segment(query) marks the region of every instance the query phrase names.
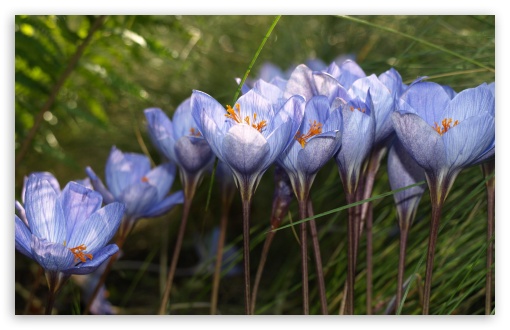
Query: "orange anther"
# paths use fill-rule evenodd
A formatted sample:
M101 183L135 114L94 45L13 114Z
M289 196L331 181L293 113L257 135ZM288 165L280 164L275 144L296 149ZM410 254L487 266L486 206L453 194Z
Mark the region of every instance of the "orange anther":
M191 136L200 137L201 135L200 130L199 132L197 128L196 130L193 126L191 129L190 127L190 134Z
M141 179L141 181L146 183L150 181L149 180L146 176L143 176Z
M441 135L442 135L448 131L451 128L457 125L458 125L459 121L457 120L456 119L454 123L453 121L452 118L446 118L441 121L441 126L437 124L437 122L433 123L436 124L432 127ZM452 123L452 121L453 122L453 126Z
M72 248L70 248L70 251L74 254L75 258L74 262L75 261L76 263L79 259L81 262L85 262L88 257L89 261L93 259L93 255L88 253L84 253L85 249L86 251L86 247L83 243L82 245Z
M304 148L306 144L306 140L318 134L322 133L322 124L314 120L313 123L310 120L310 126L309 131L305 134L301 134L299 130L295 135L295 139L301 144L302 148Z
M240 109L240 105L236 103L235 107L235 111L230 105L227 105L227 114L225 114L226 117L231 119L235 122L240 124L243 123L241 119ZM258 123L256 123L257 115L255 112L252 117L253 117L253 124L249 116L244 117L244 123L250 125L254 128L261 132L263 128L267 126L266 121L264 120Z

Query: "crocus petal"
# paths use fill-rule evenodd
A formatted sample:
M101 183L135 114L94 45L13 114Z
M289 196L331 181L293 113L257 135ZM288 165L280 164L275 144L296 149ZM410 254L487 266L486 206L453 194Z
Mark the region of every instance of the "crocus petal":
M40 239L36 236L32 234L31 243L31 248L33 257L45 270L60 271L67 269L74 263L74 254L62 242L57 243L51 242L45 239Z
M274 115L274 113L271 102L263 96L254 90L251 91L242 96L238 99L236 103L240 105L240 117L243 121L247 116L250 120L253 120L253 115L256 114L257 116L256 122L260 122L264 120L269 121ZM233 121L229 119L229 121Z
M96 250L101 248L108 243L117 231L121 222L125 208L122 203L115 202L110 204L109 204L93 213L87 220L77 223L72 236L67 244L69 248L85 245L87 253L91 253L94 254Z
M190 128L196 128L196 125L191 113L191 100L192 99L188 98L181 103L180 103L172 117L174 133L174 137L175 141L184 136L191 136Z
M272 84L278 87L279 89L284 90L285 90L287 84L287 80L280 77L275 77L269 82Z
M304 148L299 152L298 159L298 172L310 175L317 173L319 169L323 167L333 156L336 151L338 150L339 144L338 142L341 136L340 132L330 132L315 136L308 140L308 141ZM331 133L334 136L330 136Z
M44 180L48 181L58 195L61 191L60 186L58 181L54 176L54 175L49 172L35 172L31 173L32 176L36 176L41 179ZM26 184L28 179L25 175L21 195L22 199L22 203L25 203L25 198Z
M175 153L180 165L182 169L188 173L193 174L205 169L205 168L214 158L214 154L206 140L202 138L184 136L179 139L175 145Z
M317 94L327 96L330 104L332 103L335 98L339 97L343 99L349 99L347 91L334 77L326 73L322 72L314 72L313 77L315 83L317 87Z
M46 180L41 180L38 176L30 175L27 181L25 199L26 214L30 229L33 234L42 239L46 239L50 242L57 242L62 243L66 238L66 223L62 207L57 194L51 184Z
M22 205L22 204L17 201L15 201L15 209L18 214L19 217L27 227L28 225L28 221L26 217L26 214L25 209Z
M440 85L432 82L418 82L409 86L409 87L400 98L411 106L430 126L434 126L435 122L440 123L444 116L444 110L450 102L450 97ZM427 94L427 98L423 96Z
M458 120L461 122L466 118L472 117L486 111L492 114L494 113L495 103L495 99L487 86L482 85L475 88L467 89L456 95L446 108L444 112L444 118L452 118L453 121Z
M106 188L101 180L90 167L86 167L86 173L90 179L92 185L95 191L99 192L102 196L104 203L107 204L111 203L115 201L115 198L110 191Z
M401 95L407 86L403 84L401 76L393 67L385 72L378 76L379 81L385 85L393 96L396 99L400 98Z
M174 128L171 121L165 113L161 109L157 108L151 108L144 110L144 112L147 122L149 136L156 147L167 159L175 161L174 148L175 140L174 135Z
M103 264L106 260L119 251L118 245L114 244L110 244L96 251L91 260L86 260L86 262L79 262L77 265L62 271L66 274L71 274L82 275L89 274L93 272Z
M457 126L453 127L442 135L446 151L447 163L453 168L461 168L469 166L481 154L491 146L494 140L495 132L495 123L494 118L487 114L482 114L477 116L473 116L462 121Z
M443 168L446 163L446 152L440 135L426 122L418 115L410 113L401 114L398 110L392 114L395 132L406 149L419 165L427 171L432 171Z
M89 216L100 208L102 204L102 198L101 194L93 190L87 188L74 182L69 182L64 189L60 197L67 225L67 240L71 237L74 228L76 224L86 220Z
M348 90L354 82L358 79L362 78L366 76L365 72L362 69L357 63L351 60L347 60L339 66L341 74L337 77L338 76L333 75L340 83L343 86Z
M241 94L246 94L249 90L250 92L250 86L249 86L247 81L245 81L241 87ZM241 78L235 78L235 80L237 84L241 84L242 80Z
M146 182L139 182L141 183L134 184L125 189L119 199L119 200L126 204L126 216L137 218L145 217L145 211L149 208L152 203L157 200L158 196L158 189L154 186Z
M223 156L221 150L222 142L225 134L223 130L226 117L225 116L226 112L216 100L210 96L200 91L193 91L191 99L192 115L202 135L207 141L209 145L217 157L223 160Z
M174 207L176 205L184 203L184 194L182 190L176 192L165 198L158 203L154 204L150 209L145 212L145 217L156 217L164 214Z
M106 182L111 193L117 198L122 195L123 190L137 181L142 179L142 178L150 169L150 162L148 158L142 154L126 153L122 152L114 146L111 151L106 166Z
M269 145L260 132L250 126L243 124L239 124L232 127L225 136L222 147L225 160L236 171L244 175L250 175L261 171L265 160L270 150Z
M145 175L146 180L153 186L157 188L157 201L161 201L169 191L174 181L176 173L176 168L174 164L170 163L165 163L152 169L149 173Z
M286 92L292 95L301 95L307 100L317 94L314 81L312 75L312 71L305 64L300 64L295 68L287 82L286 88Z
M20 252L29 258L33 258L30 245L31 245L31 238L32 234L26 224L15 214L15 248Z

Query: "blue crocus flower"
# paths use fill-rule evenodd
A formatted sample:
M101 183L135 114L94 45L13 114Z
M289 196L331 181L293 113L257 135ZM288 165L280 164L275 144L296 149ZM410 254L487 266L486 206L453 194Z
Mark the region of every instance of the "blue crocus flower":
M275 109L269 101L257 92L252 90L239 98L234 107L227 106L227 110L208 94L194 90L191 99L192 113L200 131L220 160L228 164L233 172L238 187L243 195L243 199L251 198L264 172L289 145L300 126L303 115L305 102L302 96L296 95L291 97L279 108Z
M180 170L181 177L186 195L191 199L190 193L194 192L196 186L202 177L203 172L211 167L214 161L214 154L206 141L201 135L195 123L191 113L190 100L189 98L179 105L173 116L172 122L160 108L149 108L144 111L147 121L149 134L154 144L161 153L168 159L177 164Z
M278 157L278 162L286 171L291 181L295 193L298 200L306 202L310 188L317 173L334 155L339 149L341 145L342 116L339 108L330 111L330 105L327 96L314 96L306 104L304 115L300 128L289 147Z
M442 187L435 187L443 189L442 198L444 199L459 172L466 167L483 162L495 154L495 121L494 117L495 99L488 85L484 83L476 88L467 89L457 94L451 100L449 95L441 85L430 82L419 82L412 85L402 97L399 103L399 110L392 115L396 133L406 149L416 161L425 171L430 179Z
M183 194L181 190L170 195L168 193L174 181L175 175L175 166L170 163L166 163L151 169L150 161L144 154L130 153L123 153L113 145L106 164L105 174L107 187L105 187L101 180L90 167L85 168L88 175L94 188L102 195L106 204L116 201L124 203L126 207L125 216L125 223L122 227L130 228L137 219L159 216L167 212L176 205L183 203Z
M24 209L26 213L27 225L15 214L15 244L16 250L39 263L45 271L51 293L55 294L72 274L88 274L94 271L107 259L118 251L117 245L108 243L117 231L124 211L124 206L120 203L112 203L102 208L102 196L97 192L87 188L75 182L69 182L62 192L55 189L55 181L45 173L33 173L27 178L24 190Z

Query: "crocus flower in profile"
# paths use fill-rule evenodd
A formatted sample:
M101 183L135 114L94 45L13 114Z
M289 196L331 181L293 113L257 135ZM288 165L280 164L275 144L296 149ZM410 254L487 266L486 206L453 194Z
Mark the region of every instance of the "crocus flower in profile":
M229 166L234 176L237 187L240 191L243 204L244 271L245 279L245 313L250 315L250 285L249 262L249 214L252 197L263 174L276 159L288 146L293 139L301 123L303 116L305 101L302 96L298 95L291 96L280 108L274 108L271 102L255 91L251 90L238 99L233 107L227 106L227 110L211 96L201 91L193 91L191 98L192 113L199 130L207 141L218 158Z
M394 193L393 196L397 210L398 220L400 231L400 244L399 263L397 281L396 308L397 312L402 298L403 282L407 241L409 230L413 222L422 196L425 189L425 185L419 185ZM418 183L425 180L425 171L413 160L397 138L389 150L387 166L388 170L388 177L391 189L394 190Z
M148 126L148 133L157 149L168 159L177 164L180 171L185 194L187 198L191 198L204 171L212 166L215 156L211 150L206 140L202 137L192 116L189 98L179 105L173 116L173 120L170 120L166 114L159 108L151 108L144 110Z
M107 187L103 184L101 180L89 166L85 169L95 190L101 194L106 204L116 201L125 204L126 208L124 220L119 234L125 238L134 225L135 221L141 218L147 218L159 216L167 212L176 205L183 203L183 192L179 191L168 195L175 178L175 166L169 162L151 169L150 161L145 155L136 153L124 153L113 145L106 164L105 174Z
M423 314L428 314L434 253L442 206L455 179L462 169L489 160L495 153L495 122L494 118L495 98L489 86L485 83L475 88L466 89L455 95L452 99L445 89L439 84L428 82L417 82L408 88L399 102L399 110L392 114L396 134L405 148L417 163L424 168L431 198L432 210L431 232L429 238L428 255L425 282Z
M102 197L99 193L74 182L68 183L62 192L55 190L53 181L43 174L35 173L28 177L24 191L24 208L26 215L27 225L15 214L15 242L16 250L40 264L45 271L50 291L46 314L50 313L56 293L72 274L87 274L93 272L106 260L118 251L118 246L114 244L107 244L118 230L124 211L124 205L120 203L112 203L102 208Z

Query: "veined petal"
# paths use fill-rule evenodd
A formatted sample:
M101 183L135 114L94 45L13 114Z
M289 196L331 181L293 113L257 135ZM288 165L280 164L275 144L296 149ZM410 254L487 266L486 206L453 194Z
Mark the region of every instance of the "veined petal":
M46 239L51 242L57 242L62 243L66 238L66 223L62 207L57 194L51 184L47 181L35 175L30 175L27 181L25 199L26 201L25 206L26 214L30 229L33 234L42 239Z
M191 99L192 114L199 129L202 135L207 141L209 145L217 157L223 160L223 156L221 152L223 140L225 133L222 128L226 127L224 123L226 119L225 115L226 113L225 109L212 97L200 91L193 91Z
M31 238L32 234L29 229L23 221L15 214L15 248L20 252L29 258L33 258L31 250Z
M362 69L357 63L351 60L345 60L339 67L341 72L340 77L334 76L340 83L344 88L349 89L354 82L358 79L362 78L366 76L365 72Z
M324 72L314 72L313 77L317 90L317 95L323 95L327 96L330 104L332 103L335 98L339 97L345 100L349 99L347 91L334 77Z
M36 176L42 180L47 180L53 188L57 194L58 196L61 192L61 191L59 183L52 173L48 172L35 172L31 173L32 176ZM22 202L23 203L25 203L25 198L26 186L28 178L25 175L21 194Z
M247 117L251 120L253 120L253 115L256 114L256 121L260 122L264 120L267 122L274 116L274 111L271 104L268 99L267 99L256 91L252 90L247 93L243 95L238 99L236 103L240 105L240 117L242 121Z
M171 163L165 163L152 169L145 177L149 183L157 189L157 201L162 200L169 191L174 181L176 172L176 167Z
M206 140L203 138L199 138L184 136L179 139L175 145L175 153L180 165L182 169L189 173L196 173L204 169L214 158L214 154Z
M191 98L188 98L182 102L177 108L172 118L173 119L174 137L175 141L179 140L183 136L191 136L190 129L193 128L197 128L196 124L191 113Z
M149 209L145 212L145 217L154 217L162 215L171 210L175 205L182 204L184 201L184 194L182 190L181 190L174 193L155 204Z
M142 154L128 153L124 153L122 152L114 146L111 151L106 166L106 182L112 194L118 199L122 194L124 189L142 179L145 174L150 171L150 162L148 158Z
M250 126L243 124L239 124L232 127L225 136L222 147L225 160L234 170L244 175L249 175L257 173L261 171L270 150L269 144L260 132Z
M477 87L464 90L455 96L445 109L444 118L452 118L454 121L457 120L461 123L466 119L483 113L484 112L488 112L493 115L495 106L495 99L487 85L481 85Z
M341 136L340 132L327 132L310 138L304 148L298 152L298 171L307 175L314 175L332 158L340 146L339 141Z
M95 191L99 192L102 196L104 203L107 204L111 203L115 201L115 198L110 191L106 188L101 180L90 167L86 167L86 172Z
M36 261L46 270L61 271L71 267L74 262L74 254L62 242L54 243L56 242L51 242L45 239L40 239L36 236L32 234L31 243L31 247L33 258Z
M302 95L308 101L312 96L317 94L315 84L312 75L312 70L304 64L300 64L295 68L287 82L286 91L291 95Z
M407 86L403 84L401 76L395 68L390 68L390 69L378 76L379 81L385 85L388 89L395 99L398 99L404 91Z
M17 213L19 217L26 226L28 226L28 221L26 217L26 215L25 208L17 201L15 201L15 208Z
M402 114L396 110L392 115L395 131L399 139L405 148L421 167L428 171L434 171L446 169L446 151L441 136L426 122L417 114L408 113Z
M341 108L337 108L330 111L328 118L324 124L323 127L323 132L335 131L339 130L337 131L343 132L343 122Z
M121 222L124 212L124 206L122 203L114 202L98 210L94 213L85 221L77 223L72 236L67 244L67 247L71 248L82 245L86 245L86 252L93 254L99 249L105 246L111 239L117 231Z
M303 120L300 126L301 133L307 132L310 126L310 122L317 121L323 125L327 120L329 116L330 103L327 97L322 95L318 95L313 97L306 103Z
M139 182L141 183L134 184L125 189L122 195L120 196L119 201L125 202L126 210L126 216L138 218L144 217L146 211L150 208L152 204L156 202L158 197L158 189L154 186L146 182Z
M174 148L175 141L174 134L174 129L173 125L171 121L168 117L161 109L157 108L150 108L144 110L144 112L147 122L149 136L156 147L165 157L171 160L175 161Z
M481 155L488 150L494 141L495 131L495 122L493 117L486 113L485 113L465 119L442 135L446 152L446 159L448 164L454 168L463 168L471 165Z
M285 90L287 84L287 80L282 78L283 77L275 77L269 82L272 84L278 87L279 89L284 90Z
M401 98L404 101L415 110L426 123L433 127L436 122L439 123L445 118L444 111L450 102L450 97L440 85L436 83L422 81L413 84L405 91Z
M287 99L284 97L284 93L282 89L275 85L267 82L259 78L254 85L253 90L261 95L269 101L272 105L274 109L279 109L284 104Z
M110 244L95 252L92 260L88 260L85 262L81 262L74 266L65 270L64 273L69 274L83 275L92 273L106 261L106 260L119 251L118 245L114 244Z

